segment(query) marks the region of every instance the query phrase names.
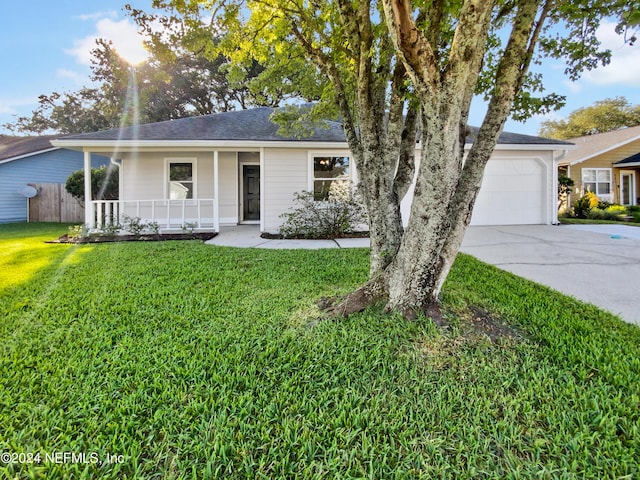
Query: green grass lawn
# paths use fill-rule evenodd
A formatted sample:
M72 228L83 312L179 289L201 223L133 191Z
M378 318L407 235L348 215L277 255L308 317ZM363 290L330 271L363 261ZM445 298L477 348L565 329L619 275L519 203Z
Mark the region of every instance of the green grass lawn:
M640 227L640 223L632 222L616 221L606 220L586 219L563 217L559 217L558 219L561 224L603 224L624 225L629 226Z
M0 478L172 479L177 478L369 478L374 479L455 478L640 478L640 329L601 311L460 254L442 294L451 328L438 331L429 319L408 322L374 308L343 321L317 322L316 299L343 293L367 279L368 250L277 251L212 247L196 241L104 244L72 246L42 243L66 231L66 225L0 225L0 337L0 450L18 462L0 461ZM481 331L488 324L506 334L492 341Z

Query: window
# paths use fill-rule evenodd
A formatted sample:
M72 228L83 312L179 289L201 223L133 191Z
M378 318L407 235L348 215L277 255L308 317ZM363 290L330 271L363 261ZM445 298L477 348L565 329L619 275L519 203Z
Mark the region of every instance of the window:
M194 199L194 187L193 174L194 166L193 162L169 162L169 199L173 200L182 199Z
M349 157L343 156L315 156L313 159L313 180L314 196L315 200L327 200L331 192L338 188L342 189L349 184L350 176L350 166Z
M594 193L597 197L611 198L611 181L612 177L611 173L611 169L595 168L590 169L582 168L582 181L585 192L589 191Z

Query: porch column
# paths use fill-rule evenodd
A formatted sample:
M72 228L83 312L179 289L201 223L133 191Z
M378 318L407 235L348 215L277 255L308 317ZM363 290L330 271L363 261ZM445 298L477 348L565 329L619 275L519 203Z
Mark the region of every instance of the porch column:
M265 163L265 147L260 147L259 157L260 165L260 232L265 232L265 216L266 212L265 203L265 173L266 171L264 163Z
M88 151L84 151L84 171L85 215L85 224L88 229L91 230L95 228L95 224L93 210L91 186L91 153Z
M219 211L219 187L220 183L219 178L219 154L218 150L214 150L214 202L213 206L214 224L214 231L218 234L220 230Z

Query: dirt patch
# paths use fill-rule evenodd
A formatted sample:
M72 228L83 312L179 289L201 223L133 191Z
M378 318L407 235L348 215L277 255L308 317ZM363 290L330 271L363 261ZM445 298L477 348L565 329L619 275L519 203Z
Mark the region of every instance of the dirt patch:
M483 335L489 338L494 343L501 340L521 340L524 336L515 327L508 325L500 319L496 317L484 310L477 307L469 307L469 315L464 317L463 322L463 334L470 334Z
M46 242L47 243L80 244L106 243L125 242L144 241L142 242L159 241L182 240L197 240L206 241L215 237L218 233L210 232L197 233L175 233L171 234L141 235L137 236L133 235L124 235L110 236L98 235L86 237L69 237L66 233L57 239Z
M470 348L475 349L479 348L485 355L490 355L500 349L507 348L521 342L526 341L526 336L515 327L508 324L498 317L478 307L470 307L462 312L446 311L445 316L448 322L445 326L436 324L439 334L435 335L428 335L417 340L413 346L413 354L430 369L443 370L451 368L464 368L459 360L463 351Z

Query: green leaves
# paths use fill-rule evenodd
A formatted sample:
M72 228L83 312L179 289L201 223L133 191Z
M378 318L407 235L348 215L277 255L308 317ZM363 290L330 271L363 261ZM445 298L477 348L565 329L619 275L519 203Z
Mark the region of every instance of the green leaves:
M594 105L578 109L570 113L566 120L548 120L541 123L540 134L550 138L567 139L608 132L622 128L640 125L640 105L632 106L625 97L617 97L597 101Z

